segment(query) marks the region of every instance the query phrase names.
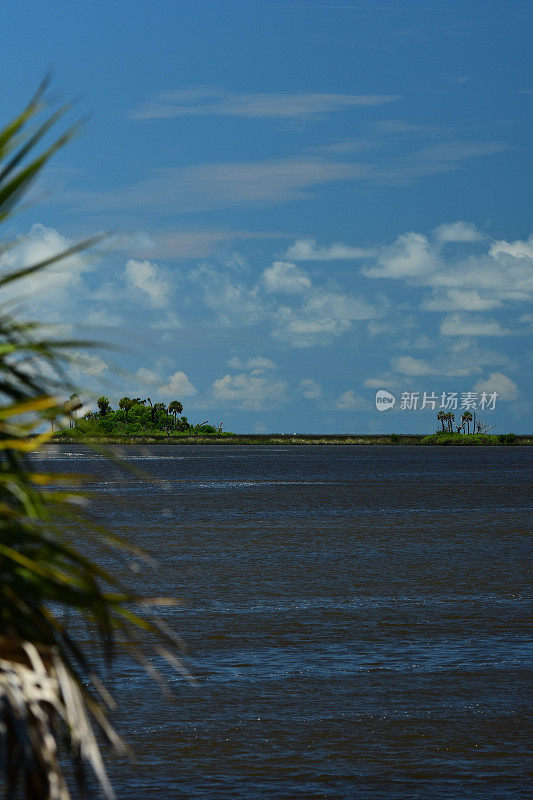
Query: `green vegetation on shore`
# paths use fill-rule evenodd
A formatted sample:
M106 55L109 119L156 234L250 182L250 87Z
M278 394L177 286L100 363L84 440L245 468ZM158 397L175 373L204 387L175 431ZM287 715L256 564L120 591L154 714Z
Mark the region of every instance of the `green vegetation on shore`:
M517 436L511 441L509 435L491 436L481 435L459 436L452 434L443 437L437 435L425 436L421 434L381 434L377 435L337 434L241 434L229 433L199 434L194 432L173 434L169 435L163 432L145 435L111 435L103 436L93 435L77 436L75 430L71 429L55 435L51 441L56 444L67 443L74 439L88 444L147 445L155 444L168 445L308 445L369 445L376 446L393 445L397 446L418 445L533 445L533 436Z
M113 409L107 397L101 396L97 402L98 410L86 413L80 420L75 414L83 406L77 395L72 395L64 406L64 410L70 421L70 427L60 432L57 436L66 437L101 439L99 438L132 437L156 438L163 437L220 436L232 435L222 432L222 427L215 428L206 421L192 426L183 414L183 404L175 399L167 405L161 401L153 403L150 397L145 399L124 397L120 399L117 409Z
M421 439L420 444L425 445L460 445L458 446L501 445L528 444L531 440L527 437L518 437L512 433L495 435L479 433L473 434L450 433L439 431L434 434L426 436Z

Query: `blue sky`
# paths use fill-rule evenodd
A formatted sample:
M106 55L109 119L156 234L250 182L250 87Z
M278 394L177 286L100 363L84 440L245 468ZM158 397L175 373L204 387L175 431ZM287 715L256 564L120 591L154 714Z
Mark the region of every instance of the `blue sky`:
M115 232L114 249L97 262L72 263L32 287L27 309L41 317L126 346L123 353L95 352L74 373L78 383L93 393L106 392L115 402L124 394L182 400L189 421L209 420L235 431L334 432L421 432L434 430L437 407L421 409L423 393L497 394L495 408L480 415L498 431L531 432L533 233L531 210L532 5L528 2L378 2L204 2L70 2L7 4L2 52L4 114L5 121L21 107L50 67L55 75L52 90L60 99L79 97L74 115L91 112L83 134L56 158L34 193L36 205L11 221L11 232L28 236L4 268L56 250L81 237L103 230ZM380 388L398 398L392 410L377 412L374 398ZM403 393L420 393L417 410L401 408Z

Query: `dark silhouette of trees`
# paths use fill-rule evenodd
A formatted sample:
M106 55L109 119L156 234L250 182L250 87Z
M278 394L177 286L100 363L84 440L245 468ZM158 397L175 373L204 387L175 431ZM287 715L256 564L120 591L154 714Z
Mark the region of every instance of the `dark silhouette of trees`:
M463 426L466 422L467 430L468 435L469 433L469 428L470 422L474 421L473 420L473 416L471 412L470 411L466 411L462 414L461 419Z
M105 417L109 411L111 407L110 403L107 397L102 396L98 398L97 404L99 411L101 417Z
M126 421L128 420L128 412L131 408L133 404L132 400L128 397L126 396L122 398L121 398L119 402L119 406L123 411L124 409Z
M183 410L183 406L182 403L176 400L174 400L169 404L168 409L169 413L174 416L174 421L176 422L177 415L181 414Z

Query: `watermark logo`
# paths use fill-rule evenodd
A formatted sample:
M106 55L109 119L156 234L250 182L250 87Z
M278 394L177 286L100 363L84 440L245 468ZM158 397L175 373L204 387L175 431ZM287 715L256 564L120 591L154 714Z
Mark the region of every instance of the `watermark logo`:
M451 414L454 412L473 413L477 411L490 412L495 410L498 393L477 392L473 391L460 392L442 392L438 393L425 391L405 392L399 393L398 410L403 411L422 411L428 409L433 411L437 410ZM396 397L385 389L381 389L376 392L375 399L375 406L378 411L386 411L393 408L396 402Z
M396 400L395 396L389 392L383 389L376 391L375 404L378 411L385 411L393 408L395 404Z

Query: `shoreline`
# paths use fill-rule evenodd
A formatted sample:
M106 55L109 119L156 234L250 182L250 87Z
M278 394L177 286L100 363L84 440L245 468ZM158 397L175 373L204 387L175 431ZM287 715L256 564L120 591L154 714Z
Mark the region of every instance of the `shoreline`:
M467 441L463 443L459 440L439 444L432 442L421 442L428 434L397 434L392 435L378 434L220 434L203 436L147 436L143 435L133 436L129 435L99 437L91 436L81 437L56 435L46 444L63 445L81 444L100 445L193 445L197 446L206 445L344 445L403 446L407 445L448 447L527 446L533 446L533 435L517 434L513 444L480 440L476 442Z

